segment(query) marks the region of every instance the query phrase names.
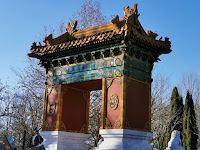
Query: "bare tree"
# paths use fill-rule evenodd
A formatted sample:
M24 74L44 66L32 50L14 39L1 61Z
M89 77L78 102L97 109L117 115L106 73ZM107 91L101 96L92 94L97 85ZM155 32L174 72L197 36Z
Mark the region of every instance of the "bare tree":
M13 69L13 70L18 77L18 83L14 90L13 94L12 95L11 113L10 118L12 118L11 121L9 129L11 131L17 145L18 145L20 149L22 146L23 140L22 142L24 131L26 131L27 135L26 147L29 147L29 141L28 139L32 137L33 129L36 128L40 128L42 124L43 103L44 99L44 91L45 83L44 85L45 77L45 72L43 68L38 65L39 62L30 58L29 57L27 66L24 68L17 69Z
M183 73L178 87L180 92L181 92L185 97L188 90L192 95L194 100L194 102L196 105L197 103L200 104L200 76L195 72L187 72Z
M101 138L99 132L101 117L101 110L102 94L102 90L97 90L99 91L91 91L90 98L90 107L89 111L90 109L89 116L89 128L88 126L89 132L90 134L89 139L87 143L88 146L91 150L93 147L97 147L98 142L100 139Z
M163 75L158 74L155 78L154 76L154 80L152 84L152 89L151 108L151 120L152 124L151 129L153 133L152 143L154 147L155 148L159 149L163 149L165 146L163 140L164 142L165 135L171 119L168 114L168 108L170 96L169 96L171 91L170 82L169 78L167 78Z
M17 75L18 79L18 83L13 90L13 91L7 99L11 99L7 105L6 103L7 108L8 116L5 120L7 124L4 128L7 128L6 133L13 137L15 141L19 148L23 147L22 146L24 130L28 131L27 132L27 136L26 147L28 147L29 143L29 138L31 138L33 129L36 127L40 128L41 124L42 124L43 102L44 101L45 73L44 69L38 65L38 61L29 58L26 68L12 68L13 72ZM100 5L98 1L86 0L83 4L80 11L74 16L73 20L77 20L79 23L79 28L83 29L102 24L106 22L105 17L101 14L100 9ZM101 100L101 91L92 92L90 111L90 123L89 127L90 137L90 147L95 147L100 137L98 133L99 128L100 124ZM43 41L45 37L50 34L54 34L54 37L61 35L65 32L65 26L62 21L58 26L54 27L50 26L44 26L44 32L39 35L41 41ZM3 88L0 83L0 100L5 100L1 98L1 92Z
M101 7L100 3L96 0L84 0L84 1L81 7L81 10L74 14L70 20L71 23L73 20L77 20L78 22L78 29L82 30L87 28L96 26L104 24L107 22L106 19L106 17L102 15L101 11Z

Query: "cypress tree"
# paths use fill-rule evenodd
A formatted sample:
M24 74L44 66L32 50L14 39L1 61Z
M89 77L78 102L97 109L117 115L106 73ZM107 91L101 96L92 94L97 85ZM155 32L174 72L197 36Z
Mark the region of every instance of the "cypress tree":
M183 147L187 150L196 150L197 146L198 132L197 127L196 118L192 96L188 91L187 94L185 104L184 110L183 123Z
M191 116L192 118L191 114L191 110L189 107L188 112L187 123L186 136L186 140L187 150L192 150L192 143L191 142L192 138L191 133L192 135L191 131L192 133L192 120Z
M183 111L183 101L181 96L180 98L177 87L174 87L172 92L169 108L169 112L170 122L166 132L165 140L165 144L166 148L169 140L170 140L171 134L173 130L177 130L181 132L182 132L182 127L183 129L182 125Z
M187 150L187 146L186 141L187 137L186 137L187 123L188 110L189 108L188 104L189 98L190 96L188 91L187 93L184 107L183 120L183 130L182 137L183 135L182 143L183 141L183 146L185 149L186 150Z

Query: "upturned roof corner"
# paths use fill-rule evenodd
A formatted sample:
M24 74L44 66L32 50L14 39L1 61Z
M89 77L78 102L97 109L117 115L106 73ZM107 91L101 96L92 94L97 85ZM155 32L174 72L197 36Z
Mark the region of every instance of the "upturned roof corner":
M39 42L39 46L34 42L31 47L31 53L29 53L29 57L35 57L39 58L45 56L49 54L54 54L62 52L66 53L70 50L74 51L86 48L90 48L98 46L103 46L115 43L117 38L119 43L121 43L120 40L123 41L143 47L147 49L151 49L155 53L158 55L170 53L171 51L171 43L167 37L163 42L162 37L158 40L156 39L158 34L148 30L146 33L138 19L139 14L138 12L137 3L135 3L132 10L128 5L123 8L124 13L124 17L120 20L118 15L112 19L110 23L105 24L89 28L82 30L78 30L76 29L78 21L73 21L71 24L67 22L66 32L57 38L53 38L52 33L44 39L45 46L42 46Z

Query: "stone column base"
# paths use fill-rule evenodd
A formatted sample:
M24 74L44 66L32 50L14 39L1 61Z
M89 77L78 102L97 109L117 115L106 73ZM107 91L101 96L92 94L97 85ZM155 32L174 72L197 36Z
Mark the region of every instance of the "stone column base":
M150 132L145 132L133 130L123 129L101 129L100 132L101 135L104 139L104 141L99 145L97 149L100 150L152 150L152 148L148 143L148 142L152 136L152 133Z
M43 144L46 150L88 150L88 148L85 143L85 142L88 138L89 135L88 134L76 133L71 132L57 131L43 131L39 134L43 137L44 141L42 144Z

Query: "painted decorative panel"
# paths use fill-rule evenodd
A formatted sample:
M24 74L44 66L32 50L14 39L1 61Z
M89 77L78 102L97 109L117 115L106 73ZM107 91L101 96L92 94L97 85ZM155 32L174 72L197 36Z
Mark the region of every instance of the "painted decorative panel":
M97 60L92 62L84 63L76 65L66 66L58 67L49 69L46 76L46 82L48 86L63 84L67 84L77 82L87 81L92 80L105 78L118 77L123 75L123 56L117 56L119 57L114 57L103 59Z
M107 119L109 118L105 118L105 127L112 127L112 126L109 120Z
M122 119L118 118L115 123L114 126L115 127L120 127L120 124L121 120Z
M118 108L119 100L117 94L113 94L110 98L109 105L110 103L110 108L114 110L116 110L117 106Z
M114 78L110 87L108 88L107 89L107 98L106 96L107 102L107 106L106 117L109 121L112 127L114 127L116 120L120 117L121 113L121 97L122 87L118 84L117 79L118 78Z
M46 125L45 129L51 129L53 128L53 124L56 122L57 118L58 102L58 91L57 93L58 88L54 87L50 88L46 91L48 92L47 99L47 107L45 122L46 120L45 125L46 123L45 127Z
M56 105L54 101L51 101L49 104L49 114L52 115L55 113Z

